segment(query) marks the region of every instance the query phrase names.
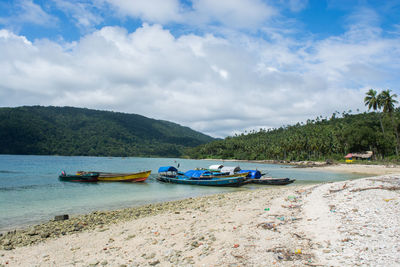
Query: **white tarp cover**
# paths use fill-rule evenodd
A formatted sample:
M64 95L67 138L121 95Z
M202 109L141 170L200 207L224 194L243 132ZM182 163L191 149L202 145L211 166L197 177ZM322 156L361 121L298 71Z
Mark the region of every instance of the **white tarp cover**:
M223 165L212 165L208 167L210 168L208 169L213 170L218 170L219 171L222 167L223 169Z
M242 169L238 166L236 167L223 167L221 170L222 174L223 173L229 172L229 174L233 174L240 171Z

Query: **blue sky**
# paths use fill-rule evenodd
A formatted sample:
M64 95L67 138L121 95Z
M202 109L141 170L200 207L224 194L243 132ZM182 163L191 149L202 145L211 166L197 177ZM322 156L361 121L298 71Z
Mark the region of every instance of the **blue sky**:
M306 0L280 0L274 1L252 0L152 0L140 1L118 0L2 0L0 6L0 106L42 105L73 106L134 113L154 118L173 121L214 136L222 137L246 130L277 127L302 121L321 115L330 116L334 111L364 110L363 97L371 87L377 90L390 89L399 95L400 41L400 1Z

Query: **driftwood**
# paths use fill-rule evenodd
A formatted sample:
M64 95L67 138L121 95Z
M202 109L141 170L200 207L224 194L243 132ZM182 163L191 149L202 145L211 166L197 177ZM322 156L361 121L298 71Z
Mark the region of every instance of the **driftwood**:
M400 186L393 186L387 187L381 186L378 186L374 187L361 188L350 190L350 192L356 192L369 190L378 189L393 191L400 190Z
M329 192L331 193L335 193L343 190L347 188L347 183L345 183L342 188L336 189L330 189Z

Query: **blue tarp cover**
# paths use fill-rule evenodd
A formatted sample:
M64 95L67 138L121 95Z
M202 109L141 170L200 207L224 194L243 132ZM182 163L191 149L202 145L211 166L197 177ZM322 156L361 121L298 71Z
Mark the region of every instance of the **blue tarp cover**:
M203 176L210 175L211 175L211 172L206 170L190 170L186 172L185 173L184 175L188 177L199 178L203 175Z
M170 171L172 172L176 172L177 170L175 167L171 166L163 166L165 167L160 167L158 171L159 173L162 172L166 172Z
M261 172L257 170L242 170L238 172L240 173L244 173L249 172L249 175L248 173L247 178L250 178L257 179L261 178Z

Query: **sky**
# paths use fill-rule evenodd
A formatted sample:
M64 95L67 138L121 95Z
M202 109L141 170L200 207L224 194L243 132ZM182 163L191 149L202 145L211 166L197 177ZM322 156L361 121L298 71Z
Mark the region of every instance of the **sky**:
M0 0L0 107L14 107L26 105L59 106L70 106L137 114L152 118L171 121L215 137L224 137L247 131L274 128L314 119L318 116L329 117L335 112L351 111L355 113L367 111L363 101L366 92L372 88L378 91L390 89L400 97L400 0L270 0L8 0Z

